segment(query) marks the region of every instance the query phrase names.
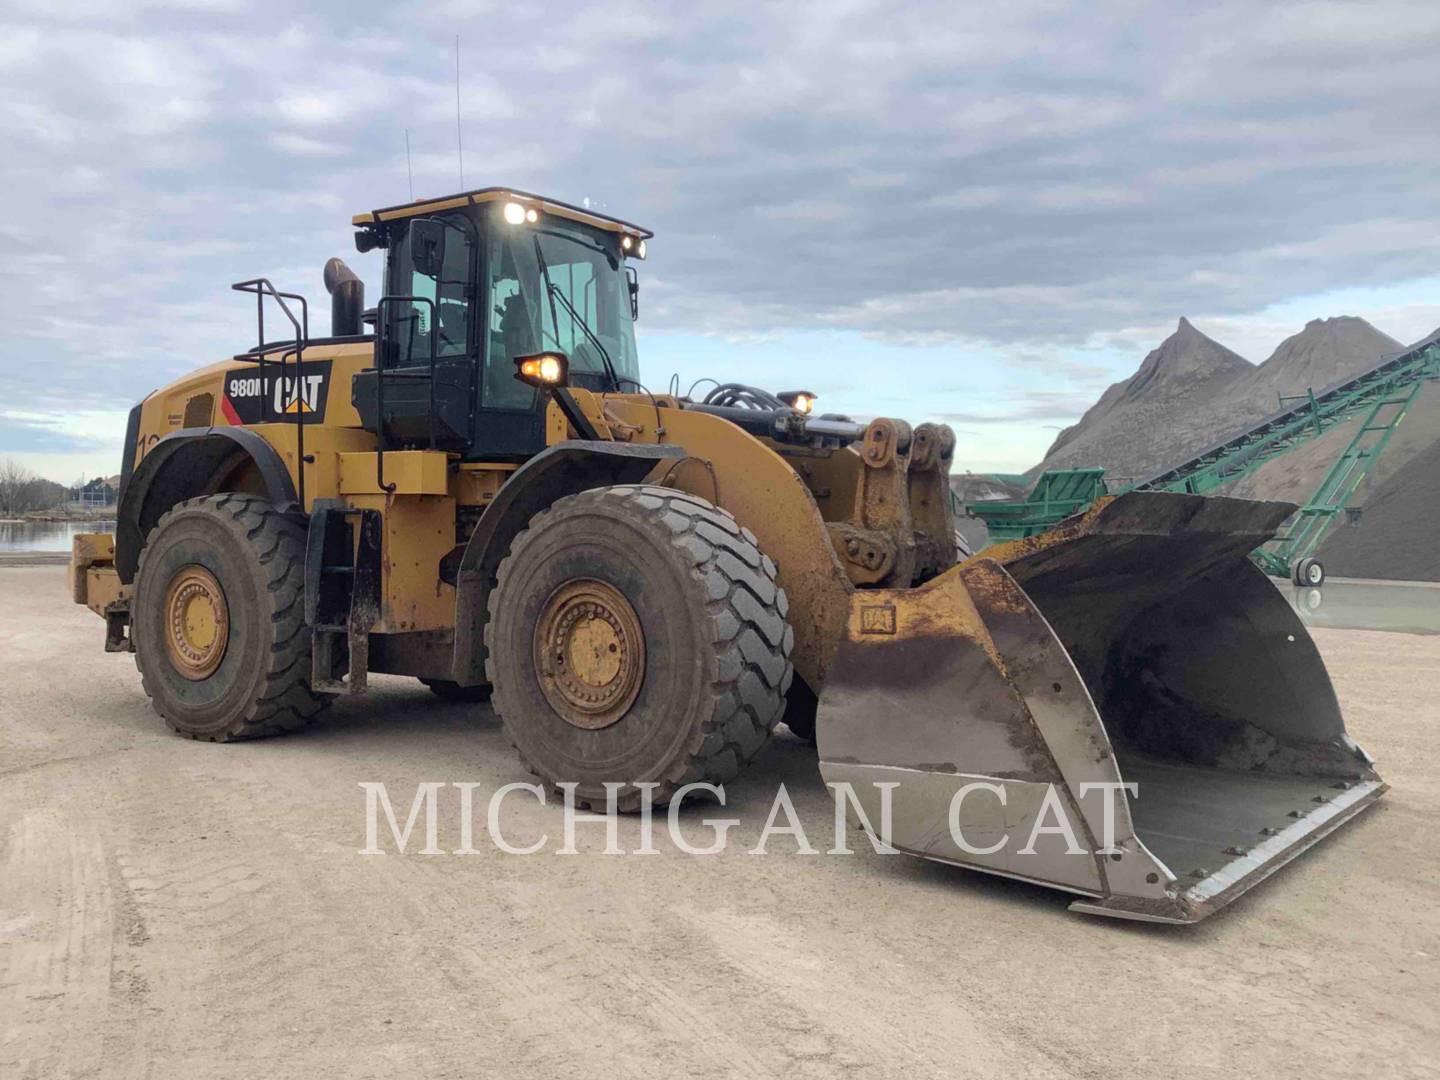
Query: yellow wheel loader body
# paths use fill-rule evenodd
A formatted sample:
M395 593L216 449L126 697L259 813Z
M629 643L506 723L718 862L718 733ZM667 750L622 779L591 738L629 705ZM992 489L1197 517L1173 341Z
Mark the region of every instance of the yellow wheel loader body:
M1138 492L1107 500L1047 533L960 559L951 523L948 482L955 437L944 425L812 415L754 388L725 389L704 399L627 389L606 360L571 379L564 353L548 353L554 385L537 384L530 411L489 408L519 365L512 315L531 301L541 341L562 314L538 236L548 224L608 252L617 271L651 234L635 226L550 200L490 190L357 216L365 244L388 247L391 279L435 271L430 294L382 298L375 338L361 333L359 283L342 265L327 267L340 337L311 340L297 317L294 338L194 372L149 396L130 416L117 535L76 537L72 596L107 619L106 649L132 652L138 576L147 547L185 551L170 522L183 506L193 529L226 529L230 492L292 552L312 659L301 711L273 729L299 725L331 694L363 691L369 671L411 675L458 692L478 691L519 654L485 646L497 597L526 595L506 558L523 547L537 576L567 545L542 529L611 530L686 549L690 577L723 594L746 626L732 641L716 635L696 668L743 689L746 665L766 676L730 721L719 690L692 733L665 738L702 756L657 764L654 776L728 778L759 746L783 714L798 733L813 731L825 780L850 785L869 823L900 851L1071 891L1076 911L1187 923L1221 907L1378 798L1385 786L1347 734L1324 665L1290 606L1246 558L1293 510L1289 505ZM585 740L611 738L655 711L644 686L658 684L673 626L645 625L647 597L576 566L556 596L623 597L591 608L629 612L619 629L573 622L572 606L537 595L537 642L611 642L626 660L596 655L573 678L540 652L537 668L584 715L588 698L622 703L600 723L571 721L555 761L597 760ZM491 284L469 289L471 329L455 331L463 300L445 301L444 228L467 233L465 252L490 246ZM497 708L515 713L557 700L497 683ZM594 277L564 307L595 344L600 340L573 304L602 290ZM213 731L263 734L261 718L216 719ZM396 363L397 306L408 312L409 361ZM208 573L224 593L226 567L190 569L175 555L176 575ZM250 282L262 303L289 296Z

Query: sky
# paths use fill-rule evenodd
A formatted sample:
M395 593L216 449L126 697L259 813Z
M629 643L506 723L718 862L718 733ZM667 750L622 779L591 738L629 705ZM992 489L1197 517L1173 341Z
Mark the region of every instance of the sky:
M459 190L463 187L516 186L606 211L656 230L641 271L640 362L651 388L708 377L817 392L826 411L948 421L958 430L957 470L1020 471L1038 462L1054 437L1185 317L1255 363L1312 317L1358 314L1404 342L1440 326L1440 141L1436 136L1440 3L1411 3L821 3L545 5L442 0L419 4L0 0L0 173L7 212L1 220L0 451L59 481L117 472L126 411L154 387L253 344L253 308L228 285L260 274L309 295L326 329L323 261L341 254L377 294L380 253L356 253L352 213Z

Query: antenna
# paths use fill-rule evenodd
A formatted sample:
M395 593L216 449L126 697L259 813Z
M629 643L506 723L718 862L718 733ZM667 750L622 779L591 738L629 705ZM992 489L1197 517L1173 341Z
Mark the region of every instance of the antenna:
M460 191L465 189L463 162L463 145L461 133L460 92L460 37L457 33L455 43L456 98L457 144L457 154L459 163L460 185Z
M405 138L407 161L407 177L409 185L409 196L412 202L414 201L413 176L413 170L411 162L410 134L409 129L405 129Z

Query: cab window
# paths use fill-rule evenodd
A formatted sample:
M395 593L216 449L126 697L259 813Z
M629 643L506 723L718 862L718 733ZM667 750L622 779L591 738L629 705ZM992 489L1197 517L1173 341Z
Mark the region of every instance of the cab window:
M583 231L556 222L537 228L518 228L502 225L491 230L487 251L491 319L485 361L483 405L490 408L531 408L536 401L536 390L514 379L514 358L545 350L563 351L570 359L572 375L591 376L608 389L609 366L623 390L638 387L638 367L627 284L619 260Z
M409 222L393 253L391 294L408 295L424 299L413 303L394 303L387 314L390 347L385 366L398 367L423 366L429 363L432 334L436 359L466 356L470 349L471 297L473 293L473 244L471 231L462 219L422 218Z

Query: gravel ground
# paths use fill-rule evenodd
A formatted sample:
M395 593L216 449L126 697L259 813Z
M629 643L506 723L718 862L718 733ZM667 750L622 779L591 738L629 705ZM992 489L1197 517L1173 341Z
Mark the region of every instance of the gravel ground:
M783 735L728 793L738 844L711 858L681 856L662 837L657 857L605 857L603 828L580 826L577 857L556 856L560 814L521 795L505 820L517 844L550 832L547 852L527 858L500 853L478 832L473 856L364 855L364 781L384 781L403 813L420 781L474 781L477 808L500 784L527 779L487 707L442 705L411 680L380 678L375 694L342 703L313 731L233 747L190 743L168 733L143 697L131 658L101 652L101 621L68 601L61 567L0 568L0 1077L554 1076L571 1069L613 1076L1278 1077L1433 1076L1440 1057L1440 759L1440 638L1345 630L1316 630L1356 738L1374 754L1393 789L1378 806L1207 923L1182 929L1073 916L1058 893L901 857L804 857L782 836L767 857L748 856L779 780L786 784L817 848L830 847L833 815L809 749ZM453 788L441 801L441 845L456 847ZM699 811L686 816L695 843L705 839ZM635 821L624 822L620 845L637 847Z

